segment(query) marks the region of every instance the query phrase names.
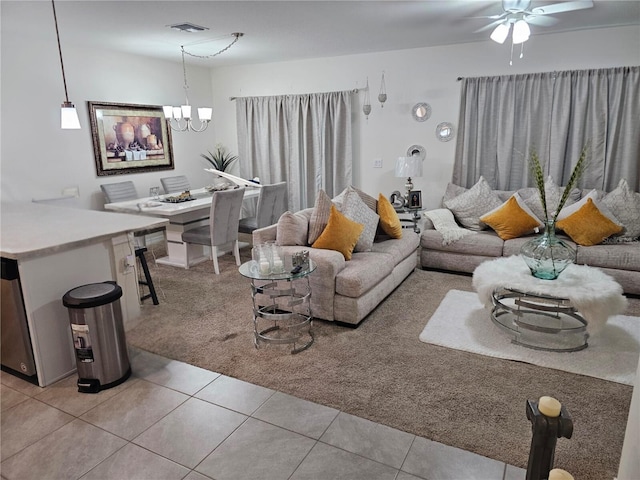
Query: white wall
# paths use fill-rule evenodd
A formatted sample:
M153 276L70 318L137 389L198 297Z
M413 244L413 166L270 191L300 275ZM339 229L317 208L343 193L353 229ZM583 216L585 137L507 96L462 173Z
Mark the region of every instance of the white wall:
M62 7L57 9L69 97L78 109L82 130L60 130L59 106L65 100L51 6L50 2L2 2L1 61L2 76L1 95L1 198L3 202L20 201L59 196L63 188L77 186L80 192L80 205L85 208L102 209L103 202L99 184L133 180L140 195L147 194L150 186L160 185L159 177L186 174L195 188L211 183L210 175L202 170L209 165L199 155L215 146L213 127L202 133L172 132L175 170L97 177L87 102L92 101L157 105L184 103L183 77L179 49L176 50L176 62L166 62L101 50L66 47L64 43L65 24ZM192 105L211 105L212 95L209 69L188 66L189 98Z
M618 66L640 64L640 29L633 27L593 30L559 35L533 36L525 46L525 58L508 65L509 47L490 42L418 49L251 66L207 69L189 66L190 101L194 105L214 105L213 125L204 133L172 133L175 169L158 172L97 177L86 101L96 101L160 105L183 103L181 59L177 50L175 63L113 53L106 48L101 50L65 47L64 32L70 26L64 22L64 3L57 9L70 99L78 107L82 129L76 131L59 129L59 107L64 97L51 8L48 2L1 2L1 119L0 196L3 202L59 196L64 187L79 187L81 207L101 209L103 201L99 188L100 183L133 180L142 196L164 176L186 174L195 188L206 185L212 180L202 169L208 165L199 155L220 142L237 153L235 105L228 97L313 92L362 88L368 75L373 110L367 123L361 111L362 91L354 97L354 184L373 194L403 189L404 181L393 176L394 161L413 144L423 144L427 151L424 176L415 180L415 188L423 191L423 202L429 209L436 206L450 177L455 149L455 140L444 144L435 138L435 126L446 120L457 127L459 87L456 77ZM422 100L433 107L432 117L424 123L415 122L411 116L411 107ZM386 77L388 99L382 110L376 100L383 69ZM383 159L383 169L372 168L375 157Z
M414 179L414 188L423 192L423 204L429 208L436 208L451 176L455 149L455 139L446 143L435 139L435 127L440 122L451 122L457 129L460 85L456 77L503 75L518 73L640 65L640 28L626 27L585 31L565 34L534 36L526 43L523 60L515 57L513 67L509 66L509 45L499 45L491 41L476 43L289 62L222 68L213 70L214 109L219 117L227 119L217 130L218 139L237 151L235 113L235 102L229 101L229 96L254 96L307 93L362 88L368 75L371 95L372 112L367 123L361 109L363 91L354 96L355 123L354 130L354 170L353 183L371 194L382 192L388 195L394 190L403 190L405 181L394 177L395 158L405 154L410 145L419 144L426 148L427 154L423 177ZM411 117L411 107L418 102L428 102L432 108L432 117L422 124ZM388 99L382 109L377 101L382 71L385 75ZM373 168L373 158L383 158L383 169Z

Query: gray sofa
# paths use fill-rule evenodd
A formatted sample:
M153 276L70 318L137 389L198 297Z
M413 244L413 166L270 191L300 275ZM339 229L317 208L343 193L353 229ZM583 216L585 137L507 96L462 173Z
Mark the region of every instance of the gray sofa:
M417 251L420 239L415 232L405 229L401 239L393 239L387 236L377 235L371 251L353 253L351 260L346 261L343 255L337 251L313 248L309 246L294 245L282 246L285 256L305 249L309 251L309 256L317 265L317 269L309 277L312 291L311 306L313 317L336 322L355 327L403 281L417 266L418 258ZM276 240L277 224L253 231L253 245ZM313 209L309 208L297 213L310 218Z
M435 229L432 222L426 217L420 243L421 247L420 260L422 269L433 269L460 272L472 273L480 263L499 257L519 254L521 246L533 236L529 235L504 241L491 229L480 230L475 234L465 236L447 245L443 245L443 235ZM614 278L623 287L625 294L640 295L640 242L636 241L621 243L606 243L590 246L577 245L560 232L558 236L577 249L577 263L597 267ZM507 199L515 192L495 191L502 201ZM578 195L585 195L591 190L581 190ZM443 199L443 209L447 195Z

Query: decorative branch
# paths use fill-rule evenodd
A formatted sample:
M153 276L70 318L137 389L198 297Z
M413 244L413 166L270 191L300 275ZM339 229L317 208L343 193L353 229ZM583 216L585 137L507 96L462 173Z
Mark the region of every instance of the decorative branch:
M580 157L573 170L570 178L565 188L556 212L554 216L553 220L554 224L562 208L566 202L569 196L571 191L585 170L587 154L589 149L589 145L587 143L582 149Z
M548 221L548 216L546 200L546 196L544 182L544 176L541 164L536 150L533 147L531 150L529 164L530 169L535 179L536 185L539 191L542 205L545 216L545 225Z

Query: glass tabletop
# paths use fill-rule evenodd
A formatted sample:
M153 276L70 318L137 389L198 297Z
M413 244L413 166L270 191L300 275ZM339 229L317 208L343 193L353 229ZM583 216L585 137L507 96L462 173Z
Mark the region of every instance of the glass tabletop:
M239 268L240 274L248 278L255 280L294 280L298 278L302 278L310 274L317 268L317 264L311 259L308 260L308 266L296 273L291 273L292 268L292 260L291 256L286 256L284 264L284 272L278 273L260 274L258 264L255 260L253 260L243 263Z
M425 208L421 207L408 207L402 206L400 207L394 207L394 208L397 213L417 213L425 210Z

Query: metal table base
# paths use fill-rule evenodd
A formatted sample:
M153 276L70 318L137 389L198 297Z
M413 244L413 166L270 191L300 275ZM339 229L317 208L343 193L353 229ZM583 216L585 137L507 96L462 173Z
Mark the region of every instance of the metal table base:
M491 317L494 323L503 330L513 335L512 342L533 349L560 352L571 352L581 350L587 347L589 335L586 331L587 322L571 304L568 299L519 291L507 288L497 288L492 294L493 307Z

